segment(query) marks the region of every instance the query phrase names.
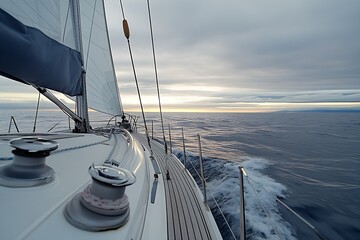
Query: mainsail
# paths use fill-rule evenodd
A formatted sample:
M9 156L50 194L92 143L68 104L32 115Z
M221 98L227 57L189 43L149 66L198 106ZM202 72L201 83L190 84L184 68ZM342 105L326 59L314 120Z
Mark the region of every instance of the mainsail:
M14 0L14 1L0 1L0 37L1 41L0 74L15 80L58 91L71 96L80 95L83 89L81 78L81 72L86 71L86 88L89 107L98 111L114 115L120 115L122 111L117 82L113 64L106 23L103 1L91 0L80 0L81 37L83 48L82 55L77 39L77 22L73 15L73 1L57 0Z
M5 76L23 82L51 89L71 95L80 95L82 91L82 85L81 81L82 67L80 52L60 43L61 37L60 26L61 22L60 13L57 9L55 2L49 2L49 9L44 9L44 5L31 5L30 1L24 8L17 4L20 1L4 1L1 3L0 16L0 37L1 41L0 48L1 55L0 60L0 73ZM36 14L45 12L49 13L41 18ZM55 14L49 14L50 11ZM17 14L22 12L22 15Z

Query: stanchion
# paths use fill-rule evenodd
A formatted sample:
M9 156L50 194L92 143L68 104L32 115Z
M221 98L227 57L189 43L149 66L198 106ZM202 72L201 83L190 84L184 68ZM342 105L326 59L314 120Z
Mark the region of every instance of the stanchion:
M199 158L200 167L201 177L203 189L204 201L205 206L207 206L207 202L206 189L206 181L205 181L203 165L202 154L201 143L200 136L201 135L197 134L198 139L199 151L199 156L200 160Z
M238 166L239 171L240 189L240 240L245 240L246 238L245 220L245 210L244 197L244 193L243 176L243 168L240 166Z

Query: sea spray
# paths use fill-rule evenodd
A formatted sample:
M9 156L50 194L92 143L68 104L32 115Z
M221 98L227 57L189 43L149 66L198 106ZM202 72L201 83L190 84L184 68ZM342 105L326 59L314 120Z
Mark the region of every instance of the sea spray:
M282 217L276 199L278 197L285 198L286 187L261 172L271 163L265 159L248 157L244 157L239 160L240 164L246 171L248 177L244 177L245 201L246 226L247 238L256 240L265 239L296 239L294 232L290 225ZM211 158L203 156L205 177L207 182L208 202L219 228L221 231L224 239L233 239L233 233L238 240L240 232L239 199L239 176L238 163L227 161L220 159ZM199 158L197 154L187 152L187 168L193 176L197 183L201 188L201 182L198 175L199 171ZM178 149L174 149L174 154L183 161L183 152ZM226 217L226 222L223 218L222 213ZM221 209L222 210L218 210L217 203ZM261 208L264 207L266 211Z
M245 198L245 203L246 223L251 230L251 239L296 239L295 236L294 231L291 227L282 217L276 199L285 197L286 187L261 172L270 164L266 159L246 157L241 164L248 176L244 178Z

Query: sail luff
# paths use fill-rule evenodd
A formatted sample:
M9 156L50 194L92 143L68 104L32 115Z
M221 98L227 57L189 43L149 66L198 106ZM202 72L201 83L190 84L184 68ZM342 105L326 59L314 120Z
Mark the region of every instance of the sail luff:
M86 66L87 80L88 107L94 110L112 115L122 115L122 109L117 82L112 54L110 45L109 32L107 26L107 20L105 10L105 1L86 0L86 4L82 5L82 14L81 12L84 54L84 65Z
M111 63L113 71L113 75L115 82L114 81L116 93L118 97L118 102L120 109L121 114L123 114L124 113L122 104L119 91L119 87L118 87L116 74L115 69L112 52L110 42L110 40L107 22L105 6L104 0L102 2L103 6L105 19L105 23L107 35L109 51L110 51L110 55Z

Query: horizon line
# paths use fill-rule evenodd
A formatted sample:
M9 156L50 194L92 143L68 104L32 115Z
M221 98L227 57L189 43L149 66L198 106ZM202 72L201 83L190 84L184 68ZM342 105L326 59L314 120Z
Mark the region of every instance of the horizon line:
M323 108L319 108L297 109L284 109L272 110L268 109L238 110L223 110L225 109L220 110L200 109L163 109L162 113L265 113L288 112L344 112L360 112L360 108L356 107L352 108L335 108L325 107ZM16 108L4 108L0 107L1 110L17 111L20 110L32 111L35 108L20 108L22 107ZM47 107L39 110L48 111L62 111L61 109L54 107ZM124 113L141 113L141 110L133 109L129 109L128 111L124 111ZM158 108L157 110L152 108L143 112L148 113L157 113L159 112ZM98 110L89 109L89 113L95 112L107 115L112 115L96 111Z

